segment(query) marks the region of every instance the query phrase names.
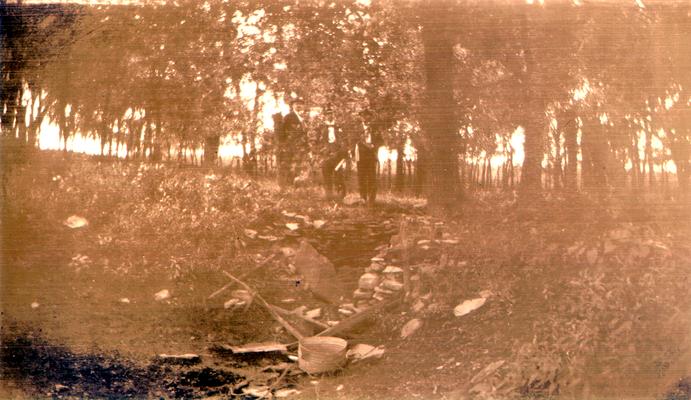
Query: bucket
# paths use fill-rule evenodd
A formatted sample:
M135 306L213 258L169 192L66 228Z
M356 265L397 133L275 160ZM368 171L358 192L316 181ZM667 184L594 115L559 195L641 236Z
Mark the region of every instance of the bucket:
M338 369L344 365L346 361L346 355L347 341L341 338L324 336L325 337L316 336L304 338L299 341L298 354L298 365L300 369L310 374L314 374L332 371Z

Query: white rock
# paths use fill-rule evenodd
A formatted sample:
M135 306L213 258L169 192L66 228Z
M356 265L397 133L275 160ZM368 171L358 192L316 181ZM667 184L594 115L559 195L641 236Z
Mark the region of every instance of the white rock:
M244 232L245 235L252 239L253 239L257 236L258 232L254 230L250 229L245 229Z
M70 228L74 229L76 228L80 228L88 225L88 221L84 218L76 215L73 215L69 217L62 223L65 225Z
M384 265L381 265L383 264L372 262L366 269L366 271L371 272L380 272L384 269Z
M353 292L353 298L356 300L366 300L371 298L373 294L373 292L368 290L364 290L358 289Z
M387 296L393 294L394 292L392 291L381 287L381 285L377 287L374 289L375 294L379 294L385 296Z
M297 223L286 223L286 226L289 230L294 231L298 230L299 228L299 224Z
M323 227L326 223L326 221L322 220L315 220L313 223L314 228L319 229Z
M35 309L39 307L39 303L37 302L32 302L30 306L31 306L32 309Z
M297 395L301 393L299 390L290 388L283 388L285 389L280 389L275 391L274 393L274 397L279 398L287 398L291 396Z
M355 344L352 348L348 350L346 356L354 362L365 359L370 358L380 358L385 352L384 346L375 347L371 345L365 344Z
M160 291L155 294L155 300L158 301L166 300L166 299L170 298L170 292L166 289Z
M419 319L416 318L409 321L405 324L401 330L401 336L402 338L406 338L410 336L416 331L423 325L423 322Z
M396 266L390 265L383 270L383 273L387 274L402 273L403 271L404 270Z
M307 317L313 319L319 318L321 316L322 312L321 308L317 308L306 312L305 315Z
M392 291L399 291L404 287L403 283L390 279L385 279L381 284L381 286L385 289Z
M131 301L127 298L123 298L119 299L119 302L125 304L129 304L130 302Z
M380 283L381 279L378 274L372 273L365 273L360 277L358 285L359 289L364 290L373 290Z
M294 248L288 247L282 247L280 250L282 254L286 257L291 257L295 255L296 251Z
M271 393L271 392L268 386L250 386L248 387L243 389L243 393L251 396L261 398L268 397Z
M467 300L463 302L454 308L454 316L458 317L466 315L475 310L483 306L487 299L483 297L479 297L481 298L476 298L471 300Z

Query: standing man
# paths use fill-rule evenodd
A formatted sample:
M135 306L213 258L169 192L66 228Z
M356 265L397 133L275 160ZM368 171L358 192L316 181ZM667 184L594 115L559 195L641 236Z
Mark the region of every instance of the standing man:
M304 107L304 103L299 97L291 100L289 104L290 110L288 114L283 118L282 127L282 133L279 137L280 157L283 166L279 166L279 184L282 188L294 183L295 178L299 175L300 169L299 167L305 155L307 148L307 137L303 122Z
M357 165L358 178L360 197L370 206L374 206L377 192L377 177L378 153L379 149L383 144L383 140L381 134L373 123L368 125L372 117L371 111L365 110L360 113L359 123L362 127L355 127L359 133L359 139L355 148L355 157Z
M325 193L327 199L333 198L334 190L339 200L344 198L346 193L345 176L347 165L346 165L348 156L347 145L344 140L342 133L335 122L333 110L327 109L325 112L325 128L320 137L320 141L322 145L323 162L322 163L322 174Z

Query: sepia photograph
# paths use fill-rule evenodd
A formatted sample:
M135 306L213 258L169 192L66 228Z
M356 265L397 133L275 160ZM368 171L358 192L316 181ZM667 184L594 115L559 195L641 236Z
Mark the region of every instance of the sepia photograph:
M462 400L603 399L690 400L691 392L691 0L0 0L0 399Z

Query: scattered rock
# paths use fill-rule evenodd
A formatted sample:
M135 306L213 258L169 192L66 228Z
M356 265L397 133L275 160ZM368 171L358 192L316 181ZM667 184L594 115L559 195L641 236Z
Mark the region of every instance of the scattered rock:
M280 250L284 257L291 257L295 255L296 253L295 249L290 247L282 247Z
M418 330L423 324L423 322L419 319L416 318L409 321L405 324L401 330L401 336L402 338L406 338L410 336Z
M271 395L270 387L263 385L251 385L243 389L243 394L251 396L258 398L266 398Z
M339 308L338 311L339 313L344 315L346 316L350 316L354 314L356 312L350 309L344 308Z
M359 289L366 291L370 291L374 289L380 282L381 278L377 274L373 273L364 273L360 278L358 284Z
M423 310L425 306L425 303L421 300L419 299L413 304L412 309L415 312L419 312Z
M392 274L403 273L403 269L402 269L399 267L391 265L388 265L383 271L384 274Z
M287 398L291 396L297 395L301 393L299 390L290 388L283 388L285 389L280 389L275 391L273 395L277 398Z
M377 347L366 344L355 344L347 353L347 358L352 360L352 362L357 362L369 358L380 358L385 352L384 346L379 346Z
M356 300L367 300L371 298L374 292L370 290L366 290L358 289L353 292L353 299Z
M371 263L366 269L367 272L380 272L384 269L384 265L379 263Z
M378 293L374 293L372 297L372 299L376 300L377 301L381 301L385 300L385 298L382 294Z
M84 218L76 215L73 215L69 217L62 223L66 226L73 229L80 228L88 225L88 221Z
M487 300L484 296L479 298L476 298L471 300L467 300L463 302L454 308L454 316L459 317L466 315L475 310L483 306Z
M160 301L168 299L171 297L170 292L166 289L165 289L156 293L155 296L154 295L156 301Z
M393 291L399 291L404 287L403 283L390 279L385 279L381 284L382 287L388 290Z
M374 292L381 295L386 296L390 295L394 293L394 291L383 288L381 285L377 287L375 287Z

